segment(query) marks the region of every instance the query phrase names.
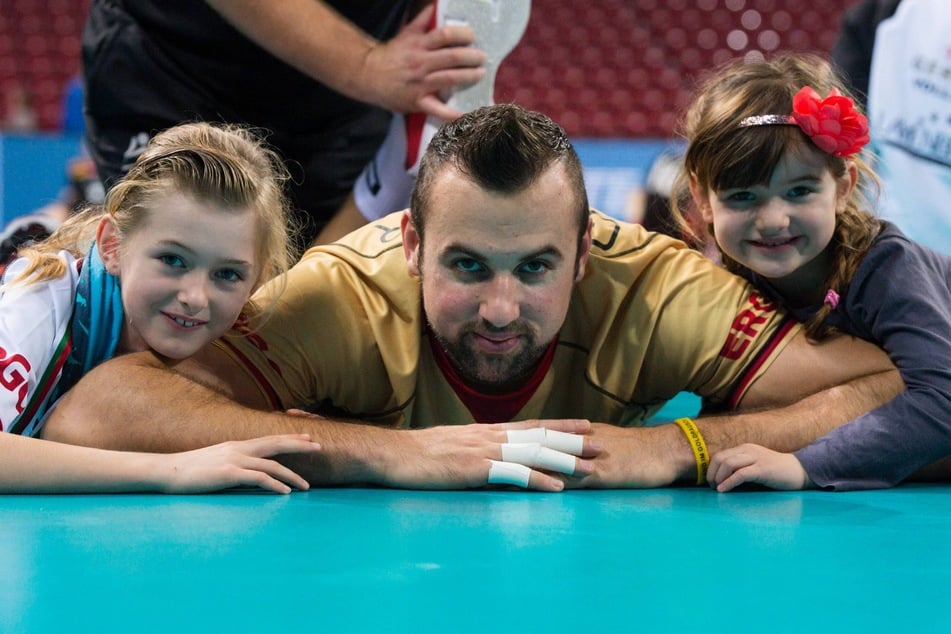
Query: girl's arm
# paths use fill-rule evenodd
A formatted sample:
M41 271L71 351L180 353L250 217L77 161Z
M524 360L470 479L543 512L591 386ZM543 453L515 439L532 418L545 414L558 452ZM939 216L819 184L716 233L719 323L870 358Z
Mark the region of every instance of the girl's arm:
M873 247L859 268L848 295L848 313L859 335L880 343L898 368L906 387L895 399L839 428L795 453L797 457L817 487L839 490L878 488L894 486L918 470L951 453L951 276L951 258L928 250L903 238L892 227Z
M899 369L906 388L891 401L834 430L793 454L781 454L758 446L744 445L713 455L707 481L723 492L748 481L779 489L795 489L813 486L838 490L882 488L896 485L921 468L951 454L951 323L951 260L891 234L875 245L858 270L847 299L850 324L838 324L865 338L879 342ZM951 476L949 459L922 472L923 477L947 479Z
M811 488L813 484L799 461L793 454L778 452L756 444L744 444L737 447L720 451L712 456L707 475L707 483L720 492L727 492L744 483L754 483L780 490L795 490Z
M172 454L156 454L112 451L72 445L3 433L0 437L0 493L102 493L127 492L203 493L239 486L255 486L278 493L288 493L293 488L307 490L308 484L302 477L269 457L281 454L309 454L317 451L320 445L310 441L308 435L277 435L242 441L227 442L196 450Z

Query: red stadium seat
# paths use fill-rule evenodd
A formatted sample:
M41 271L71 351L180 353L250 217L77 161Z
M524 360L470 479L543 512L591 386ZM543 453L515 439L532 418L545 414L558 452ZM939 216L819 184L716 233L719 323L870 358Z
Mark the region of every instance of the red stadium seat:
M496 101L511 101L551 114L573 136L618 137L671 137L677 112L687 102L694 80L708 68L733 57L787 50L829 51L837 34L842 11L856 0L833 0L805 5L801 0L640 0L533 0L531 18L523 40L498 70ZM55 129L64 85L79 69L79 37L90 0L2 0L5 9L0 13L0 83L15 79L29 87L36 96L39 119L43 128ZM58 89L50 90L51 82L58 83Z
M595 0L585 3L562 0L533 0L531 19L522 42L499 71L496 94L530 107L548 112L574 136L670 137L679 111L687 103L695 79L706 70L731 58L749 54L767 54L782 50L828 51L837 35L842 11L855 0L834 0L804 7L801 0Z

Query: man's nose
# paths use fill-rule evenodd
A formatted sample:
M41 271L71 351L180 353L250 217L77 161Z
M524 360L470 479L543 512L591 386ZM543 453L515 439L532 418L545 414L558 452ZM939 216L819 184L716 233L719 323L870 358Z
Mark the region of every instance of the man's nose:
M507 326L518 319L520 312L519 305L520 301L519 284L511 275L496 275L491 281L486 284L480 306L480 316L487 322L498 328Z

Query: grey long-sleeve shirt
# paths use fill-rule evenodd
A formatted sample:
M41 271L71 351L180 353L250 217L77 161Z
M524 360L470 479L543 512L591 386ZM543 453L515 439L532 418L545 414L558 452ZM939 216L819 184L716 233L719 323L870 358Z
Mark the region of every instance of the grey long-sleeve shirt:
M906 390L888 403L836 429L795 453L809 476L817 486L834 490L869 489L893 486L921 468L951 453L951 256L938 253L907 239L894 225L885 222L883 230L859 267L846 295L827 319L827 323L843 331L881 345L898 369L906 385ZM800 320L808 318L818 307L791 312Z

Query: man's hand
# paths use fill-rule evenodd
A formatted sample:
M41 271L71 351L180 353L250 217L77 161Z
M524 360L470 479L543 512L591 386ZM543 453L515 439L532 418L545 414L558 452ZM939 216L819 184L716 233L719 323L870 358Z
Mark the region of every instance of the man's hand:
M755 444L747 443L737 447L718 452L712 456L707 476L707 483L720 492L727 492L745 483L754 483L781 490L798 490L811 487L812 483L799 461L793 454L777 452Z
M604 448L593 458L593 471L587 476L566 479L566 485L571 488L648 488L668 486L683 478L685 471L689 472L693 465L692 452L678 427L669 424L654 427L622 428L602 423L592 423L589 436L592 443L597 443Z
M429 5L389 41L380 42L363 31L324 2L315 0L283 0L276 2L257 0L208 0L209 5L240 32L276 57L305 74L347 96L397 112L423 112L449 121L462 113L444 104L439 96L441 91L476 83L485 76L486 53L472 46L476 35L470 27L450 24L427 32L436 5Z
M395 112L422 112L446 120L454 119L463 113L446 105L439 96L443 91L476 83L485 75L486 53L471 46L475 40L475 33L470 27L461 25L447 25L431 30L427 29L436 5L430 5L423 10L394 37L371 48L364 59L360 77L356 83L358 90L368 91L361 99Z
M389 444L384 450L379 484L399 488L439 489L480 488L488 485L493 461L503 461L503 445L511 444L508 432L543 427L548 430L573 434L584 434L590 430L592 424L583 420L546 420L499 424L476 424L460 426L442 426L419 430L397 431L396 443ZM601 447L600 440L584 437L579 441L580 455L573 460L572 474L553 474L542 468L523 467L527 477L525 489L554 492L563 490L565 478L584 477L592 473L594 467L591 460L599 455ZM571 457L561 452L564 458Z

